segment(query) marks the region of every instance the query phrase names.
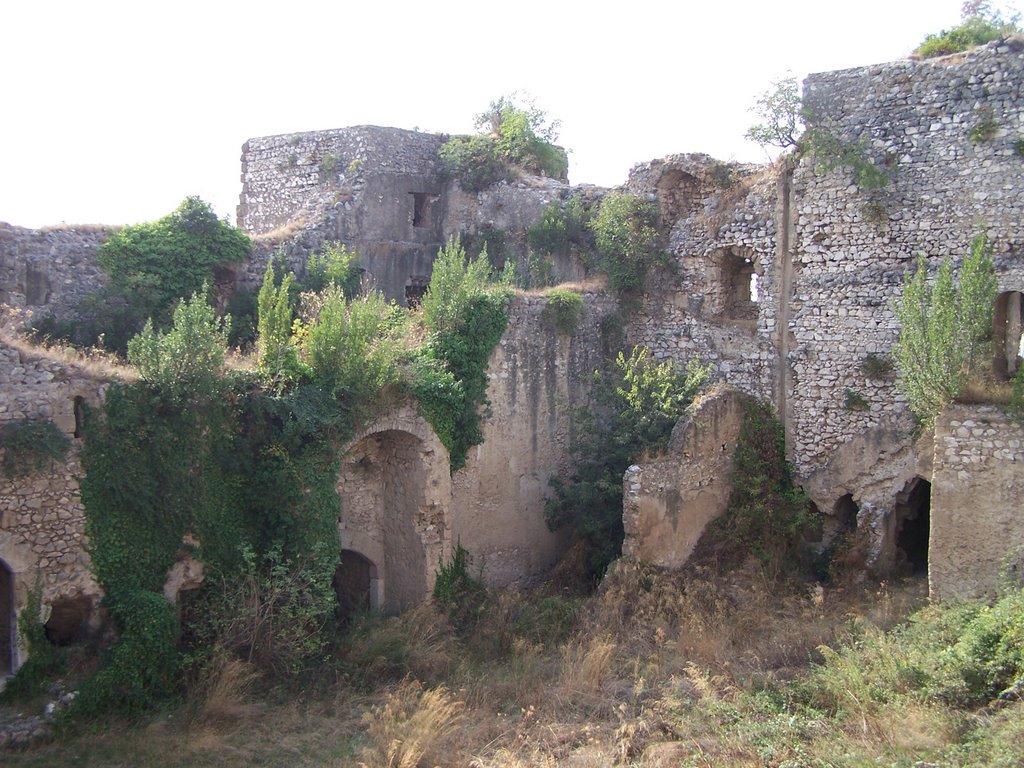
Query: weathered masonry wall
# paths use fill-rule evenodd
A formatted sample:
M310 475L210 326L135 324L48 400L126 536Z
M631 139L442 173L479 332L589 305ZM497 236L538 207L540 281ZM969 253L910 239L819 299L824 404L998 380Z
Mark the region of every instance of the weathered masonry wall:
M37 577L42 588L42 601L48 610L73 614L60 619L87 619L83 612L98 598L100 591L90 570L90 560L85 549L85 513L78 494L81 410L86 405L98 405L108 379L95 375L74 364L34 357L10 346L0 344L0 423L28 418L52 420L71 440L72 447L65 462L27 476L10 479L0 473L0 560L6 576L13 577L14 616L24 607L28 589L35 587ZM19 658L9 665L16 668ZM4 659L0 659L0 667L6 666Z
M764 397L772 397L780 370L775 340L779 327L779 301L782 277L775 257L777 180L765 167L720 163L705 155L675 155L633 168L626 190L657 199L664 229L668 232L669 269L661 269L649 279L644 301L629 327L630 342L649 346L657 358L674 360L681 365L696 357L713 364L718 377L746 391Z
M489 363L489 414L483 427L485 442L471 450L466 467L453 476L452 538L484 562L484 579L496 585L528 581L541 575L559 556L565 543L564 534L549 532L543 515L544 502L550 493L549 479L570 469L568 446L573 407L587 401L590 374L602 367L605 355L600 320L615 308L608 297L584 293L584 309L577 332L570 336L556 331L543 317L544 297L518 296L510 307L509 327Z
M1014 569L1018 580L1024 568L1024 514L1021 503L1024 492L1024 427L996 407L957 406L944 413L936 426L929 551L929 589L931 597L939 599L961 599L994 596L999 586L1002 569Z
M105 285L106 275L96 262L97 251L113 230L105 227L57 227L39 230L27 229L0 222L0 302L29 312L36 316L50 314L65 318L84 297Z
M707 524L725 513L732 490L733 458L744 420L744 401L750 397L726 388L706 393L674 429L664 456L629 467L624 478L624 530L623 555L667 568L680 568L692 553Z
M899 333L892 307L902 288L904 275L924 253L932 273L947 255L958 263L983 225L993 243L1001 292L1024 288L1024 195L1024 160L1014 148L1024 133L1024 53L1019 44L986 47L964 55L920 62L906 61L810 76L805 83L805 103L817 125L829 129L843 142L861 144L869 161L891 173L892 182L874 193L857 188L848 167L818 174L813 158L799 163L792 180L792 245L789 254L793 276L788 363L792 374L787 401L788 435L796 464L804 474L825 463L834 450L855 435L901 417L906 408L891 376L873 376L864 369L868 354L888 354ZM864 397L867 408L847 406L847 389Z

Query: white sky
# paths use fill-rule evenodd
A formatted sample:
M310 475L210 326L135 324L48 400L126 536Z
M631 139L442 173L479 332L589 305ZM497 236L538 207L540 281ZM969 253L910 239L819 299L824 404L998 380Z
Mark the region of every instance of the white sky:
M240 190L240 147L247 137L369 124L455 133L471 131L473 116L504 92L525 91L562 124L559 142L570 150L570 180L610 185L623 183L632 164L677 152L705 152L724 160L763 161L764 152L743 140L754 99L776 78L888 61L904 56L928 34L959 23L961 0L806 0L739 2L522 0L455 2L444 0L347 2L195 0L74 1L8 0L0 11L0 148L0 220L28 227L52 223L131 223L164 216L188 195L196 193L233 221Z

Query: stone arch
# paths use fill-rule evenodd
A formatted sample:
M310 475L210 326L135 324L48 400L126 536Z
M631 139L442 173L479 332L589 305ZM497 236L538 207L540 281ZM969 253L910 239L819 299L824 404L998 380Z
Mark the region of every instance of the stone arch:
M696 177L677 168L672 168L663 172L656 185L662 224L667 228L671 228L679 219L687 217L696 212L701 203L700 185Z
M17 628L15 597L15 577L13 571L4 560L0 559L0 678L13 673L16 669L16 653L17 645L16 626Z
M1024 329L1024 293L1012 290L1001 293L996 299L994 315L993 336L993 370L996 376L1006 379L1011 378L1016 372L1020 364L1020 360L1022 329Z
M350 441L344 450L337 488L341 502L339 529L341 547L368 562L373 567L357 575L361 583L368 581L370 607L394 613L408 609L423 601L431 591L438 562L446 557L450 548L450 527L448 517L451 498L451 484L448 453L428 424L408 407L375 422Z

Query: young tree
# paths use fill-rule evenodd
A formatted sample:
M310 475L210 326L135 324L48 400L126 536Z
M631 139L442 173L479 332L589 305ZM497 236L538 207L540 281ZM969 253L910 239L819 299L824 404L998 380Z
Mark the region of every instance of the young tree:
M895 309L901 335L893 351L899 372L899 384L912 410L925 426L930 426L938 414L958 396L979 356L979 349L991 332L996 282L990 247L985 234L981 233L973 240L970 252L961 265L958 284L954 284L952 264L944 259L931 286L927 280L927 261L920 256L915 273L906 281L903 294Z

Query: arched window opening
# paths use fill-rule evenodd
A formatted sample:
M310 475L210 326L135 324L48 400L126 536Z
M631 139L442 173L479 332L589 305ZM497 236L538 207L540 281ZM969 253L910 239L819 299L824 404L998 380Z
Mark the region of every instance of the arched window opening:
M1007 291L997 297L994 314L993 339L993 370L996 376L1005 379L1013 378L1021 364L1022 350L1022 328L1024 328L1024 295L1019 291Z

